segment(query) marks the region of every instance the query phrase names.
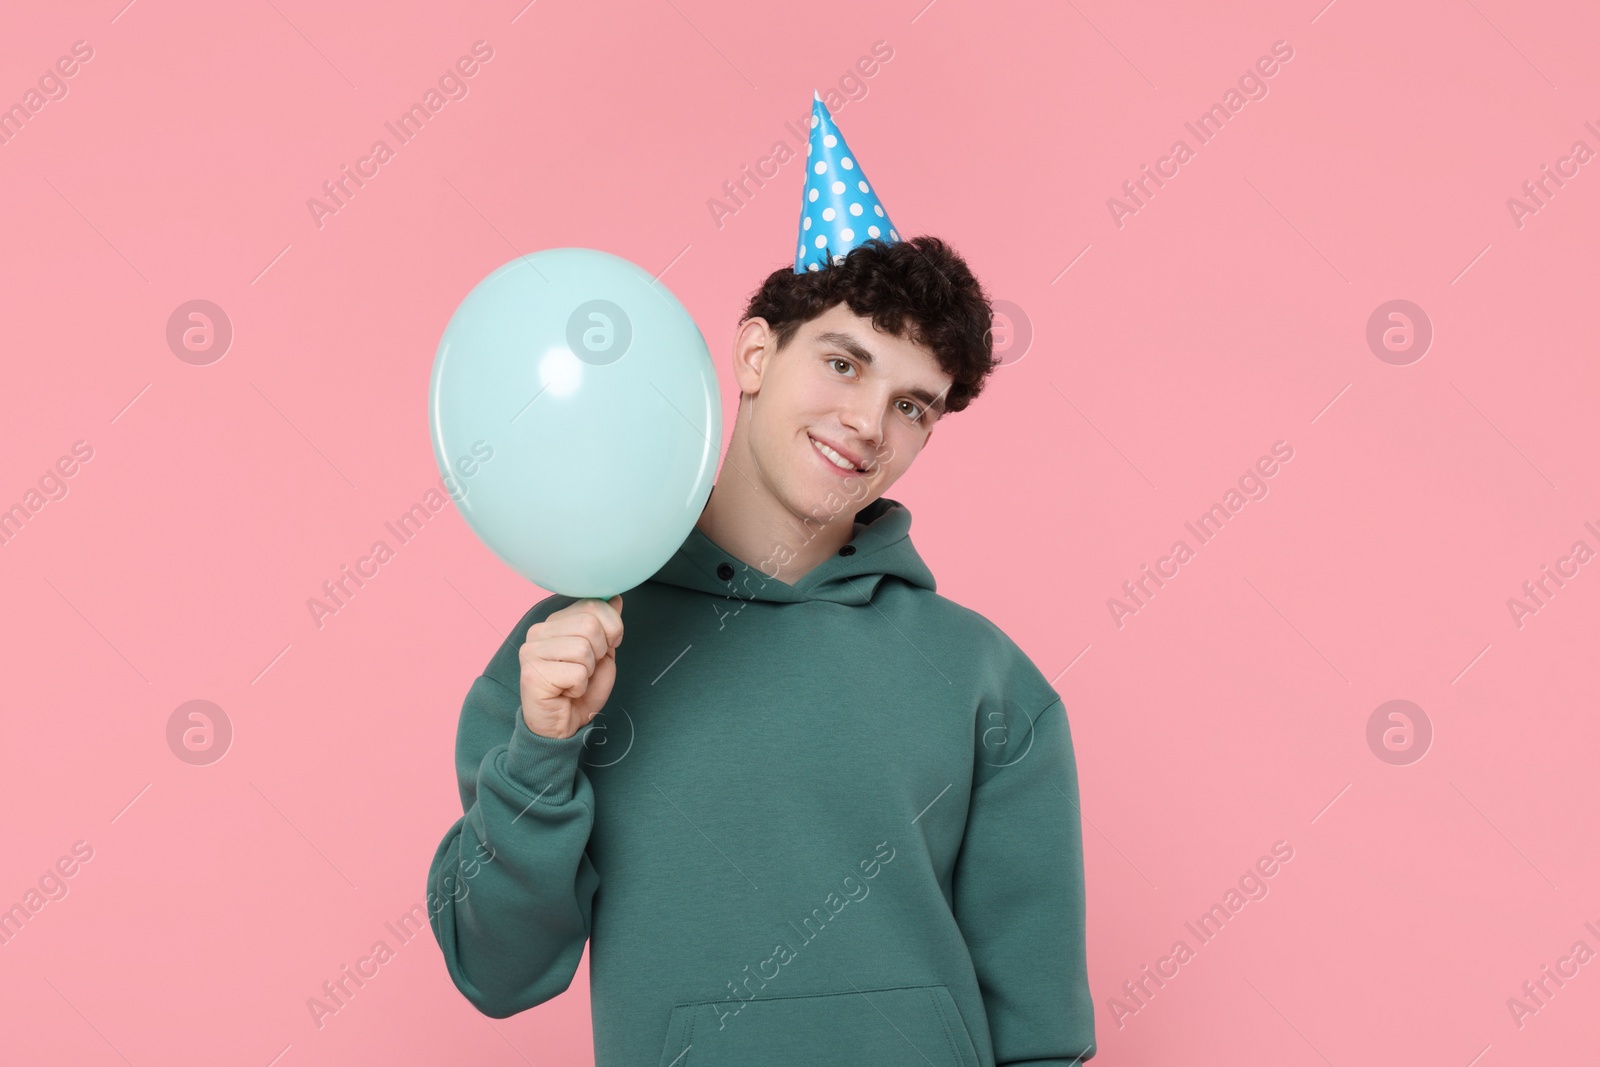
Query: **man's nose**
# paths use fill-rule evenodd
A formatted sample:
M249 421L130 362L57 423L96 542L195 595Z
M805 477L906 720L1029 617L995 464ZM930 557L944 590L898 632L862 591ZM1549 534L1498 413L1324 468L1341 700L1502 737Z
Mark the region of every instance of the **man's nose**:
M876 450L881 444L883 432L883 410L886 400L876 398L865 405L858 404L848 407L842 414L842 421L866 443Z

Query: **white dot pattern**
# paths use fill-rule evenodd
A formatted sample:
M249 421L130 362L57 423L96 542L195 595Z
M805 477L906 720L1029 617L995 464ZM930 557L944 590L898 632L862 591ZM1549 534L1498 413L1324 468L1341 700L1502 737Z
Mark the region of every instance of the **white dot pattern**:
M871 239L890 244L901 240L823 101L814 96L807 155L811 161L803 196L799 243L794 270L802 273L840 262L850 250ZM877 223L866 227L864 234L853 220L867 214ZM843 178L851 178L854 189Z

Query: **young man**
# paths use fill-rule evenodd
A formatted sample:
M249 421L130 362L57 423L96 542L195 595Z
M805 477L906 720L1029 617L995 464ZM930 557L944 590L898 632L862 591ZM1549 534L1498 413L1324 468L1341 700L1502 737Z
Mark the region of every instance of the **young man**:
M1080 814L1073 748L1062 702L1037 667L989 620L936 594L934 577L909 541L909 509L883 495L926 447L938 418L966 408L993 367L990 303L962 259L935 237L900 241L820 101L815 102L800 257L767 278L744 312L732 354L741 400L727 455L702 516L674 557L647 582L609 601L552 595L529 610L469 690L461 714L455 758L464 813L440 842L429 873L431 922L454 983L482 1013L503 1019L565 991L588 943L596 1067L1078 1065L1096 1052L1086 966ZM813 188L835 190L841 170L854 173L831 212ZM847 222L878 218L870 235Z

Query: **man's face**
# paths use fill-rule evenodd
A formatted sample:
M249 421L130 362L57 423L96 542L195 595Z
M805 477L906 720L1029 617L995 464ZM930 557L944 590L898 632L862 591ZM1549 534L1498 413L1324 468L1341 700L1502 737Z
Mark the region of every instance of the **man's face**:
M824 501L831 496L849 501L835 509L846 518L884 494L909 467L929 439L953 379L941 369L930 349L883 332L841 303L800 326L788 344L778 352L775 334L763 319L747 320L735 340L735 368L741 392L748 393L748 443L762 481L793 513L833 520L839 515L826 515ZM844 457L848 467L843 469L818 447L819 443Z

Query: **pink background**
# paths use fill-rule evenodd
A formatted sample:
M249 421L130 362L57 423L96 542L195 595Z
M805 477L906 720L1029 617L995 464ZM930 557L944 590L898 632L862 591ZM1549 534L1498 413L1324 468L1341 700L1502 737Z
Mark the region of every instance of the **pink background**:
M429 932L401 946L383 925L422 903L431 852L459 812L451 754L462 697L508 629L543 593L504 567L447 508L319 630L306 603L438 482L424 405L435 347L451 311L475 282L517 253L574 244L610 250L662 275L707 334L733 419L728 351L741 300L766 272L792 260L801 175L792 164L718 228L706 201L760 157L880 39L894 54L835 115L901 232L943 235L1035 332L896 487L942 592L1002 625L1066 696L1082 778L1091 980L1103 1064L1555 1064L1596 1057L1600 962L1591 962L1519 1028L1506 1001L1600 926L1595 707L1600 564L1589 563L1519 628L1506 602L1600 524L1593 310L1600 161L1591 161L1519 228L1506 202L1600 125L1599 16L1581 3L1171 3L1163 13L1104 2L748 5L724 3L211 4L109 3L13 6L0 39L0 105L16 101L79 39L94 55L0 152L4 215L0 508L19 502L78 440L94 455L0 552L2 906L19 900L79 840L94 856L0 953L0 1040L7 1062L97 1064L590 1063L586 963L565 996L503 1022L481 1017L452 986ZM454 100L320 229L305 205L479 39L495 51ZM1293 460L1120 629L1106 605L1198 517L1281 439ZM1268 888L1120 1028L1112 1002L1180 937L1277 840L1295 850ZM216 302L236 331L226 356L204 367L178 360L164 336L173 309L195 298ZM195 698L218 704L236 731L225 759L192 767L168 749L167 720ZM1419 304L1436 334L1421 360L1393 366L1366 345L1367 319L1392 298ZM1422 760L1393 766L1368 747L1367 720L1389 699L1414 701L1434 731ZM1208 145L1184 130L1279 40L1294 53ZM382 937L396 956L319 1029L306 1002ZM1106 203L1183 136L1196 155L1119 228Z

